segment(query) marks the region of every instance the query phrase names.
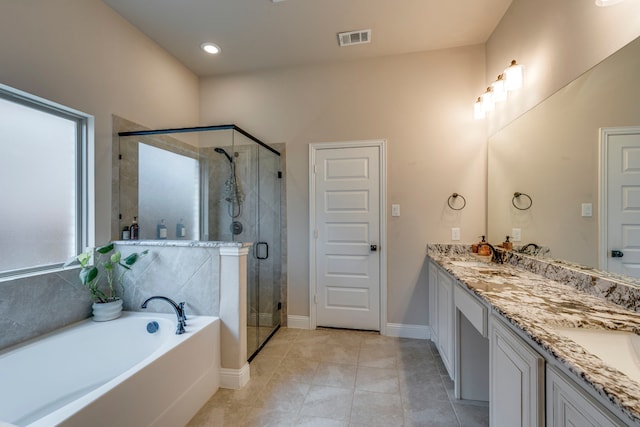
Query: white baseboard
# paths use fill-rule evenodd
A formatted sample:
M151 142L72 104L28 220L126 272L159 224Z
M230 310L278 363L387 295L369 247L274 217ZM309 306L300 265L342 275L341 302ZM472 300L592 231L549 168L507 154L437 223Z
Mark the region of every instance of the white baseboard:
M310 319L308 316L304 316L288 315L287 318L287 327L294 329L306 329L306 330L310 329Z
M386 335L392 337L406 338L423 339L430 339L431 336L430 331L430 327L426 325L412 325L391 323L387 323L386 328Z
M249 363L245 363L243 367L239 369L220 368L220 388L232 389L237 390L242 388L249 382L250 378L250 368Z

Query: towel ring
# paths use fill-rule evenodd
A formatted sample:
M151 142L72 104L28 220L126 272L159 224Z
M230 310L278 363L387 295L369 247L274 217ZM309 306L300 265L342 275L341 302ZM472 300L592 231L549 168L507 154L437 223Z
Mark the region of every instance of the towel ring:
M512 200L512 204L516 209L521 210L527 210L531 208L533 202L531 197L525 193L515 192L513 197ZM522 196L526 197L529 201L528 206L522 208L516 205L516 199L517 199L521 198L519 197Z
M453 193L448 199L447 202L448 206L453 210L454 210L458 211L463 209L466 205L466 199L461 195L457 193ZM461 207L460 208L456 208L452 205L452 201L455 202L455 200L459 197L462 199L463 203Z

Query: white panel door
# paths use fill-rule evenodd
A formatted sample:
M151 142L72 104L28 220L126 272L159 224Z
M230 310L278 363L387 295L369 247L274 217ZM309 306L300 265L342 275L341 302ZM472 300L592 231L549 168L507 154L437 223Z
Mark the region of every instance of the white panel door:
M635 277L640 277L640 128L635 128L635 133L631 131L625 133L624 128L618 133L607 133L607 140L607 216L607 261L606 270Z
M319 149L316 153L315 168L315 220L316 270L315 274L317 302L316 313L316 325L322 326L371 330L380 330L380 258L379 254L380 228L379 200L380 196L380 149L377 145L364 147Z

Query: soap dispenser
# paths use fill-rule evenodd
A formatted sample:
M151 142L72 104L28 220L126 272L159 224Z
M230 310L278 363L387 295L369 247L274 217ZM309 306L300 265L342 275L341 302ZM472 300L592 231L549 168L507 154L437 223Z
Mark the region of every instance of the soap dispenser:
M509 240L510 238L510 236L506 236L505 241L502 243L502 247L506 250L511 251L513 248L513 243Z
M487 256L487 255L491 255L491 249L485 239L485 237L483 234L481 242L478 243L478 255Z
M473 253L477 254L480 246L481 246L481 244L486 242L485 239L485 235L481 236L481 242L472 244L471 248Z
M165 224L164 223L164 219L161 219L160 223L157 226L157 238L162 240L167 239L167 228Z
M180 218L180 221L177 223L176 228L176 238L181 239L179 238L184 238L186 235L186 230L185 226L183 222L183 218Z

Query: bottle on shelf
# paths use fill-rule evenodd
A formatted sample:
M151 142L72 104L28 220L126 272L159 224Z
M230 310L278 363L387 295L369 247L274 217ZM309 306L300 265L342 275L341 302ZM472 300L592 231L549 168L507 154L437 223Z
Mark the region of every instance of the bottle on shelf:
M164 219L161 219L160 223L157 226L157 239L167 239L167 228L165 224L164 223Z
M178 239L185 238L186 236L186 229L183 222L183 218L180 218L180 219L176 226L176 238Z
M133 240L139 240L139 231L140 233L139 225L137 220L137 216L134 216L134 219L129 229L130 233L130 239Z
M130 231L129 226L126 226L126 224L123 228L121 237L123 241L124 240L130 240Z

